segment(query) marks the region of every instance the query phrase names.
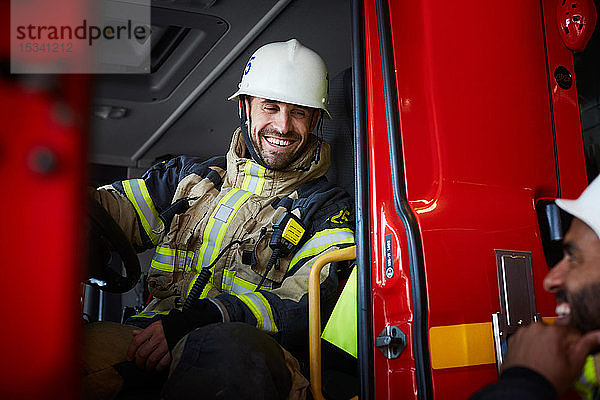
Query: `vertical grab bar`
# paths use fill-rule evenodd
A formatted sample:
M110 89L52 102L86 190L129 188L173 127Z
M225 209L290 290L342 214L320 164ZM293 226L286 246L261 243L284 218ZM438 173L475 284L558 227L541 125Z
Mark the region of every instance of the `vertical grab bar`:
M309 277L309 343L310 365L310 383L311 391L315 400L324 400L322 392L321 365L321 343L320 298L320 274L325 265L331 262L350 260L356 259L356 246L349 247L332 251L321 256L315 261L311 269Z

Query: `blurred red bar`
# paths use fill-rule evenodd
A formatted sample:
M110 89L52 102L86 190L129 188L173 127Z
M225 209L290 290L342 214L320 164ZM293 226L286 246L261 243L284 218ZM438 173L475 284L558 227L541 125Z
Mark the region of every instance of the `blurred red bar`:
M0 138L0 177L3 187L0 206L3 211L3 229L0 242L0 251L4 258L0 284L0 312L3 317L0 350L4 359L0 374L0 399L74 399L80 397L79 378L79 328L81 319L79 292L81 271L85 264L85 213L86 151L90 77L75 75L10 75L6 72L0 78L0 106L3 122ZM10 38L6 29L3 33L0 48L3 65L8 65ZM3 26L9 27L8 2L2 2ZM63 13L82 13L75 7L60 7Z

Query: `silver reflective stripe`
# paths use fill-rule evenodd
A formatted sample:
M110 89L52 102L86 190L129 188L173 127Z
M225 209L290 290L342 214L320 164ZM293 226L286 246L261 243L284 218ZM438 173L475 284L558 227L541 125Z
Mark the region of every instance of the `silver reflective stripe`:
M230 287L232 292L236 294L245 294L253 292L253 290L248 289L238 284L234 281L232 280L231 286Z
M174 268L174 265L172 257L163 255L156 252L155 253L151 262L151 266L152 268L166 272L173 272Z
M225 233L235 214L243 204L252 194L249 192L239 189L231 189L223 198L212 214L205 229L208 230L208 236L206 230L203 236L203 245L200 251L202 255L196 268L199 272L202 266L208 266L216 257L221 246ZM220 219L216 218L222 206L232 209L231 212L227 213L226 219ZM221 217L225 214L220 213Z
M246 177L242 187L243 189L256 194L261 194L265 179L264 178L265 169L256 163L248 161L245 168Z
M158 262L161 263L169 265L174 265L175 263L175 256L170 255L166 255L155 252L153 259Z
M274 330L274 324L271 318L270 314L262 300L254 293L247 293L238 296L251 310L257 319L258 321L258 327L264 330L269 332L276 331L276 327Z
M184 262L183 264L180 262L183 257L184 256L178 256L176 260L176 264L179 266L184 266L186 271L190 269L189 267L191 266L195 255L196 254L192 251L188 251L185 256Z
M231 286L233 282L233 277L234 276L226 274L231 271L224 270L222 281L222 289L223 289L229 292L231 291Z
M170 312L166 311L146 311L132 316L131 318L153 318L158 315L166 315Z
M143 180L139 179L128 180L131 187L132 192L140 211L152 230L155 231L162 226L162 221L158 217L158 215L147 192L146 186ZM140 183L144 185L144 188L141 187ZM146 199L145 193L148 197Z
M229 270L224 270L222 281L222 289L228 293L241 294L245 294L253 292L256 290L256 284L245 280L235 276L236 272ZM260 287L260 290L270 291L271 288L264 285Z
M175 249L162 248L158 248L154 255L152 264L158 263L163 264L159 269L164 270L165 266L170 266L171 271L173 270L173 266L179 266L188 267L190 266L194 256L193 252L186 252L182 250L177 251L177 255L168 255L159 253L159 249L163 249L175 253Z
M345 228L343 229L328 229L318 232L301 247L290 263L289 268L290 269L300 260L307 257L315 256L333 245L346 244L354 244L354 233L349 229Z

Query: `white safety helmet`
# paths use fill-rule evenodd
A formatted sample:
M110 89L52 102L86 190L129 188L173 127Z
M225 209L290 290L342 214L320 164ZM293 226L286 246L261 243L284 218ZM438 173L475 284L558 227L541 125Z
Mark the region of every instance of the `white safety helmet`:
M600 239L600 176L594 179L591 183L576 200L557 199L556 204L562 209L587 224L596 234Z
M328 74L326 65L317 53L304 46L297 39L292 39L285 42L277 42L264 45L253 54L245 66L238 91L231 96L228 100L237 100L240 95L248 95L298 105L321 109L329 115L327 110L328 100Z

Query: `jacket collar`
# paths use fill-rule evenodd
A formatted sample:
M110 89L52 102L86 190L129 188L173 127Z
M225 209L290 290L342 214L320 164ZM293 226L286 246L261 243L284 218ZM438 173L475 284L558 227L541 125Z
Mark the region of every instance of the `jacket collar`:
M265 197L291 193L304 183L317 178L325 174L329 168L331 162L329 145L325 142L321 144L318 164L313 161L318 142L316 137L311 134L309 143L302 156L284 170L272 170L264 168L254 161L245 157L246 147L239 128L234 132L227 158L227 173L224 185L243 189Z

